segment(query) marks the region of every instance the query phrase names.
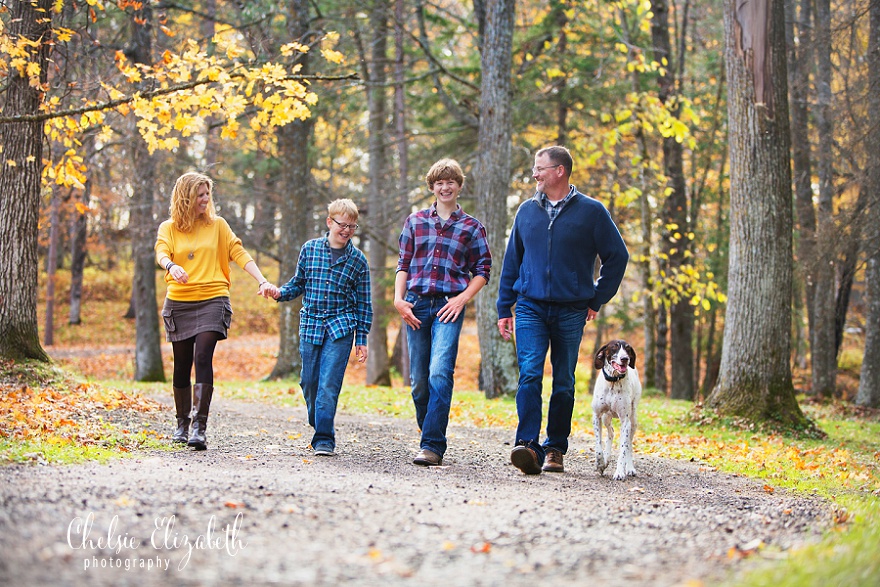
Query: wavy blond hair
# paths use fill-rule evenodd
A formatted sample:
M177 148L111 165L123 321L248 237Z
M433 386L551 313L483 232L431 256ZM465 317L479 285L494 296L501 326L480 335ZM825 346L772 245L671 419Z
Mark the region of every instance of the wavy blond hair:
M213 199L213 180L207 175L196 172L187 172L177 179L174 186L169 210L171 219L175 227L182 232L189 232L194 226L197 219L196 209L199 189L203 185L207 185L209 194L211 198L204 216L205 223L211 225L217 217Z
M459 164L455 159L445 158L434 163L425 177L425 180L429 190L433 191L434 183L441 180L453 180L463 189L465 177Z

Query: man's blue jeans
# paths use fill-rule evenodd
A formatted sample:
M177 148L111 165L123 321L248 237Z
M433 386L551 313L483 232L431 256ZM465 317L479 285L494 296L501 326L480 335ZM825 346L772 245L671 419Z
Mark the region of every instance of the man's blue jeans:
M539 301L519 296L515 309L515 329L518 361L520 370L516 401L519 422L516 434L516 443L527 445L536 451L539 461L543 461L546 448L553 448L565 454L567 450L574 404L575 369L588 309L579 310L568 305ZM545 359L549 348L552 369L552 391L549 404L546 441L541 446L539 439L542 420L542 387Z
M408 326L406 331L410 358L410 374L412 393L418 425L422 431L420 448L429 450L443 457L447 447L446 435L453 390L453 377L460 335L465 315L464 309L456 320L444 323L435 315L448 302L446 297L430 297L407 293L405 300L413 304L412 312L421 322L419 330Z
M335 437L334 422L337 405L345 371L353 344L354 332L332 341L325 333L323 344L317 345L300 340L300 349L302 364L301 385L308 412L309 423L315 430L311 443L312 447L325 446L335 450Z

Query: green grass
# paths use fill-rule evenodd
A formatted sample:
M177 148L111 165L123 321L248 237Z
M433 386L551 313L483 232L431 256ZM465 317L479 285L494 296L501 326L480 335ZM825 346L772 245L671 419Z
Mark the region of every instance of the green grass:
M90 461L104 462L111 458L128 455L139 449L165 449L168 445L144 418L141 411L156 411L156 403L106 386L87 383L55 365L34 361L2 361L0 368L0 463L13 463L69 464Z
M119 451L108 448L91 445L79 445L68 443L59 444L50 440L40 439L17 440L0 439L0 461L19 463L58 464L74 464L89 461L104 463L111 459L119 457Z
M112 459L136 455L135 450L172 450L167 441L161 440L147 430L131 433L106 422L96 434L93 430L83 442L77 442L58 436L43 438L16 439L0 438L0 463L75 464L91 461L104 463Z

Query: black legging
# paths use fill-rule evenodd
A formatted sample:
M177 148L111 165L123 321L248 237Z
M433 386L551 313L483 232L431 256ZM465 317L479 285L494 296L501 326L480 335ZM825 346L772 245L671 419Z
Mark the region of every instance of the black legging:
M218 332L209 331L200 333L193 337L185 340L172 343L174 361L173 380L173 386L182 388L190 386L190 377L193 365L195 363L195 382L209 385L213 385L213 368L212 364L214 349L221 336Z

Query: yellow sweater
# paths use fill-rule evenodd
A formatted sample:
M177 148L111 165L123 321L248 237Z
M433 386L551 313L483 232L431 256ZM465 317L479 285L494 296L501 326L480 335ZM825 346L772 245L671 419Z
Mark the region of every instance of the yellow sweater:
M224 219L219 216L213 224L207 225L199 221L189 233L180 232L169 218L159 226L155 248L157 261L166 256L186 271L189 277L187 284L178 284L170 274L166 271L167 298L177 301L200 301L229 295L230 275L230 259L243 269L247 263L253 260Z

